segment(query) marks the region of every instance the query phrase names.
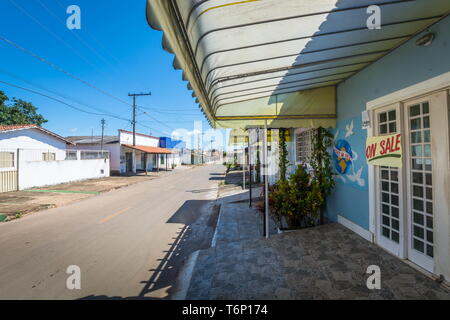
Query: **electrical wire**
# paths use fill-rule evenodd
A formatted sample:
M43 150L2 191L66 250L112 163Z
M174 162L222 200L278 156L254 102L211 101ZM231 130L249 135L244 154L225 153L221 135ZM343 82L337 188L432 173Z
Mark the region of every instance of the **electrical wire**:
M111 66L116 69L116 67L112 64L102 55L79 36L76 32L72 32L71 34L75 37L86 47L90 50L105 63ZM59 17L51 10L40 0L36 0L39 4L42 7L51 15L58 21L63 25L65 26L65 22Z
M19 89L30 92L31 93L42 96L47 98L65 105L80 112L93 115L110 117L129 122L131 120L122 117L111 114L99 113L92 112L85 110L82 109L78 107L68 103L62 100L48 95L37 91L32 89L27 88L1 80L0 79L0 83Z
M133 106L131 104L109 93L104 90L99 88L92 84L86 81L81 79L74 75L68 72L51 62L30 51L10 40L0 35L0 40L1 40L9 44L33 57L50 66L72 78L98 91L105 95L118 101L129 106Z
M61 43L68 48L80 58L86 62L87 64L96 69L98 69L95 65L83 56L77 52L74 48L61 38L43 24L31 14L29 12L19 5L13 0L8 1L23 13L29 18L42 28L48 33Z
M54 90L51 90L45 87L40 84L38 84L33 81L27 80L17 75L5 70L0 69L0 73L6 74L10 77L15 78L15 79L26 83L34 87L44 91L51 94L55 95L66 100L68 100L74 102L78 104L100 112L106 114L115 115L110 112L83 102L77 99L61 93Z

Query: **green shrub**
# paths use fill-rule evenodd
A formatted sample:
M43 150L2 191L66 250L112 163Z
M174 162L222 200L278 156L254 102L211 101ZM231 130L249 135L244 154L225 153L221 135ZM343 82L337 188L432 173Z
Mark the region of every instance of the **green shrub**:
M279 182L271 187L269 191L269 204L274 216L278 222L282 222L283 216L290 227L306 227L313 226L317 224L323 224L324 220L324 211L326 203L326 198L331 192L334 186L334 181L331 166L331 159L328 149L331 145L332 137L325 129L319 127L313 140L313 150L310 162L311 168L310 172L304 166L298 166L295 172L287 180L284 178L287 165L285 161L286 155L285 146L282 145L280 157L281 162L280 167L281 174Z

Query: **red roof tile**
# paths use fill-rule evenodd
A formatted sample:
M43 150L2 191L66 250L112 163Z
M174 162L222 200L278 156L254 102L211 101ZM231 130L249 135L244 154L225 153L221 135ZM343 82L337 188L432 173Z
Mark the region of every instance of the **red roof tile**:
M0 131L9 131L21 129L30 128L36 128L39 126L32 124L25 124L23 125L0 125Z
M168 149L157 147L144 146L138 145L134 146L132 145L128 145L124 144L124 146L129 148L133 149L147 153L154 154L172 154L172 152Z

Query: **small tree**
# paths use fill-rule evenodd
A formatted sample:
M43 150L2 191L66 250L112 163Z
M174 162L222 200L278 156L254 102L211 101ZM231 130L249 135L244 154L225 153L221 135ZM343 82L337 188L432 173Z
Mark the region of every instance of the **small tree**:
M285 182L286 178L286 174L289 161L287 158L288 153L287 150L286 141L286 137L287 129L281 128L279 130L279 162L280 180Z
M320 216L320 224L324 224L324 212L326 204L326 197L330 195L333 188L334 188L335 182L333 178L333 172L331 168L331 155L328 149L332 146L333 136L326 129L319 127L313 138L313 146L312 155L310 160L310 164L312 168L312 178L313 192L315 195L314 208L310 208L318 211Z
M40 126L47 121L43 116L37 113L37 108L32 104L23 100L14 98L12 100L12 104L5 104L10 99L3 93L5 92L0 91L0 124L6 125L25 124L35 124Z

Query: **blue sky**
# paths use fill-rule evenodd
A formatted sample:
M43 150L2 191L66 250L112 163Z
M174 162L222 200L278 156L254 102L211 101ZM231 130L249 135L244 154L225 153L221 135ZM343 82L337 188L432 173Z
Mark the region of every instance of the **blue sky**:
M0 35L33 52L78 77L115 96L131 104L133 100L127 96L129 92L152 92L152 97L138 97L138 105L148 108L147 112L151 117L138 110L137 128L139 132L160 136L169 135L178 128L194 130L194 121L202 121L203 131L211 128L200 111L181 77L181 71L177 71L172 68L173 56L162 49L161 45L162 33L151 29L147 23L145 13L146 0L123 1L94 0L0 0ZM97 108L129 120L132 115L132 108L77 81L0 40L0 80L39 91L65 101L85 110L95 112ZM64 136L73 135L90 135L93 130L95 136L101 133L100 121L103 117L83 113L46 98L1 84L0 89L10 97L17 97L32 102L48 121L44 126L48 129ZM81 30L69 30L66 26L66 21L69 16L66 12L67 7L73 4L81 7ZM131 129L131 122L105 116L107 123L106 134L112 135L117 133L117 129Z

